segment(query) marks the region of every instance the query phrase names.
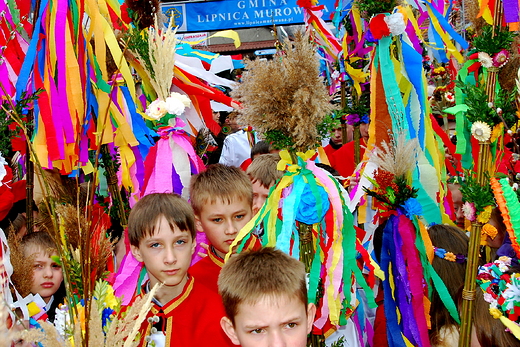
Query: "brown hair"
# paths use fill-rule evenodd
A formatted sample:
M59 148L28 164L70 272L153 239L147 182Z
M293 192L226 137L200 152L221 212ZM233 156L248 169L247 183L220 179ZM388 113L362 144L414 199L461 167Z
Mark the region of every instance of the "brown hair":
M256 304L261 298L297 298L303 305L307 306L306 272L303 263L280 251L270 247L266 247L256 251L246 251L233 257L225 264L220 273L218 281L219 292L222 298L227 317L233 322L241 303Z
M219 164L208 165L207 170L192 177L191 178L190 197L191 204L196 214L200 214L203 205L209 203L213 204L218 201L225 203L230 204L235 200L245 200L252 207L252 185L246 174L240 169L236 167Z
M461 254L467 256L468 252L469 237L460 228L452 226L437 224L428 228L428 232L433 245L438 248L442 248L454 254ZM432 266L447 287L449 293L456 303L458 294L464 282L466 266L466 263L459 263L446 260L435 256L432 262ZM455 326L458 331L458 325L446 308L435 289L432 294L431 303L431 328L429 332L430 340L431 345L435 345L440 343L440 332L443 327L447 328Z
M280 160L280 155L276 153L274 154L267 154L261 155L254 159L248 168L246 172L250 179L252 183L260 182L264 188L269 188L279 179L283 176L283 171L277 170L277 165Z
M13 271L12 280L15 287L22 296L27 296L31 291L33 276L34 259L38 251L39 251L49 256L58 251L56 245L48 233L39 231L27 234L20 240L14 234L9 236L9 245L11 249L11 262L13 266Z
M128 234L131 245L138 247L141 240L146 236L150 236L155 233L158 220L162 216L167 220L172 231L176 225L182 231L188 231L194 241L196 235L195 220L192 208L186 201L177 194L163 193L154 193L145 196L133 207L130 213L128 223Z
M483 292L477 285L476 294L474 315L472 323L480 346L491 347L516 347L520 346L520 342L512 333L507 330L505 325L499 320L492 317L489 311L489 303L484 300Z

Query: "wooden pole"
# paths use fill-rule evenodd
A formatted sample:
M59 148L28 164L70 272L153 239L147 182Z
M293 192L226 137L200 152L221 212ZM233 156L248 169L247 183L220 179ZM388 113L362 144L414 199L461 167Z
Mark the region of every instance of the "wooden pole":
M27 115L26 148L26 218L26 225L27 233L32 233L34 230L33 204L34 196L34 164L30 147L31 146L30 142L33 134L34 126L34 115L33 110L29 110ZM40 0L37 0L35 4L33 19L33 35L36 28L36 23L39 16L40 6Z
M476 294L476 279L478 266L480 241L481 235L482 223L472 222L470 233L470 238L466 268L465 279L462 295L463 299L461 313L461 322L459 343L459 347L469 347L471 344L471 333L474 310L474 302ZM479 149L477 181L481 185L490 183L485 181L487 168L490 158L490 146L489 142L479 142Z
M33 122L34 116L32 110L29 110L27 115L26 136L26 164L25 162L26 170L26 225L27 233L32 233L34 230L33 204L34 194L34 164L32 156L31 145L30 143L33 132Z

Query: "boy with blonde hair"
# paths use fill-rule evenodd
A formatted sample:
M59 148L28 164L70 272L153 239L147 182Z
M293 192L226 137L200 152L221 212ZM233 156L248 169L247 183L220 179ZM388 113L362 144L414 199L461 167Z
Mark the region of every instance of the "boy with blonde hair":
M217 284L218 276L223 265L223 259L228 252L232 243L240 230L252 217L252 186L246 174L238 168L219 164L207 166L207 170L192 177L191 186L191 202L195 215L197 230L202 231L206 234L209 243L208 256L199 261L190 268L190 273L197 278L201 279L206 286L214 292L219 293Z
M132 253L137 260L144 263L149 279L143 286L143 291L147 294L158 282L163 284L154 295L152 307L140 328L141 340L138 346L230 346L231 342L220 329L219 322L223 314L223 308L219 296L207 289L195 277L188 275L188 270L195 247L195 217L189 204L179 196L174 194L159 193L146 195L131 210L128 223L128 233Z
M253 346L257 347L272 346L305 347L307 343L307 336L311 331L316 310L315 304L307 304L306 274L304 266L301 262L274 248L267 247L257 251L247 251L233 257L224 266L219 277L218 283L226 314L221 320L221 326L233 343L245 347Z
M283 171L277 170L277 165L280 160L279 154L276 153L272 154L266 154L256 157L248 168L246 172L251 181L253 190L253 214L256 214L261 208L268 196L270 189L276 182L279 179L283 176Z

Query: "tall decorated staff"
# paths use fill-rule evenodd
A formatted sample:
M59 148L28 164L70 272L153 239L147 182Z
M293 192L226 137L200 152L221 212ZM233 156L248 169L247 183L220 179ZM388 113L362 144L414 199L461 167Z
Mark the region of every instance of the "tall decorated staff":
M128 39L128 49L135 57L150 84L153 94L158 97L148 105L143 116L149 121L161 138L149 151L144 162L145 177L141 190L141 195L145 195L151 192L173 192L188 198L188 193L187 189L191 175L199 173L204 167L202 161L196 154L188 136L184 130L186 123L180 117L184 112L186 108L191 106L191 102L188 96L175 92L171 92L174 76L175 54L177 41L173 27L174 22L172 18L166 28L159 25L156 16L154 26L149 27L147 31L133 31L133 36Z
M506 181L494 179L495 171L499 169L504 152L504 131L515 125L517 121L514 94L501 88L497 80L501 68L508 62L511 55L510 49L515 34L502 26L504 22L504 9L501 1L495 1L493 8L489 8L487 3L482 3L481 13L488 23L473 40L473 48L469 53L469 59L459 72L456 97L457 105L452 109L457 118L457 153L464 153L461 166L476 173L468 172L461 186L466 216L471 222L470 240L464 287L462 294L463 298L459 346L469 346L471 342L471 332L475 303L477 266L481 234L489 234L492 238L496 230L486 226L496 202L501 212L514 249L519 249L510 213L514 213L515 202L511 198L511 187L505 187Z
M271 61L248 61L242 83L233 91L234 95L245 107L240 111L244 121L252 126L277 148L282 149L278 169L284 171L284 175L270 191L269 197L261 210L240 232L233 245L240 252L257 226L263 223L265 232L261 241L264 246L274 246L304 262L309 276L309 301L318 305L318 312L311 341L312 346L323 346L323 336L332 332L332 326L346 325L346 320L357 306L356 289L357 284L365 289L371 306L375 304L370 285L374 283L374 268L368 255L356 238L352 215L345 206L345 192L336 180L326 172L318 168L312 160L317 146L317 125L331 110L328 93L319 75L319 64L312 44L306 35L298 34L293 43L286 41L281 54ZM356 259L360 254L370 274L366 281Z
M412 177L420 147L416 139L404 141L404 134L389 144L385 142L369 154L369 165L377 166L372 182L372 188L364 188L365 192L374 199L374 205L377 210L376 218L381 226L374 237L379 239L380 246L374 247L381 269L385 274L382 285L384 296L384 313L386 320L386 335L389 346L429 346L429 301L434 287L454 321L459 322L458 312L455 304L442 280L432 267L433 248L425 226L422 207L418 199L418 189L413 186Z

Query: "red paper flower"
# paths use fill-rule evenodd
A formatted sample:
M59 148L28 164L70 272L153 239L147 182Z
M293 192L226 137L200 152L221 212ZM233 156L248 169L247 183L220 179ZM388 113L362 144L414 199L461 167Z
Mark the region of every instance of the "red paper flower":
M385 14L379 14L375 16L370 20L369 28L371 33L374 38L378 40L382 38L383 37L388 36L391 34L388 26L384 19L385 18Z

